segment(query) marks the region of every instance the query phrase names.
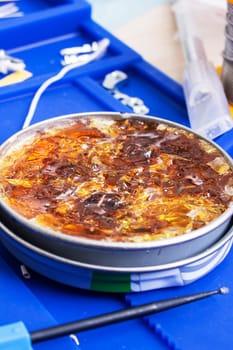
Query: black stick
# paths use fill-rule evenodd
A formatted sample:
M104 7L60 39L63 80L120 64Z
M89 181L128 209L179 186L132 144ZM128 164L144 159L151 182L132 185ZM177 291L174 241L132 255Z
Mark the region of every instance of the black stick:
M223 287L219 289L207 292L204 292L191 295L174 298L146 304L143 305L104 314L99 316L91 317L86 319L73 322L62 325L51 327L36 331L30 333L31 341L33 343L43 341L57 337L67 335L74 333L108 325L119 322L124 321L130 320L136 318L156 313L173 308L178 306L196 301L202 299L206 298L215 294L224 294L228 293L228 288Z

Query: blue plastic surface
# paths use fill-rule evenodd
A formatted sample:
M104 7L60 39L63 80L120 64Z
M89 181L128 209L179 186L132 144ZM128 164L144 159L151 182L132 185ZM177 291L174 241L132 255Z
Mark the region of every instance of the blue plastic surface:
M39 300L30 289L26 286L20 273L20 264L13 260L9 259L10 264L5 261L7 260L8 255L0 244L0 301L1 308L0 319L0 327L6 325L22 321L26 327L28 332L46 327L54 326L58 323L45 306ZM51 344L59 349L77 350L77 347L69 337L62 337L62 338L34 345L33 349L44 350L51 349ZM17 267L17 271L15 273L12 267L12 266ZM0 342L0 349L6 350ZM18 349L16 346L11 349ZM22 342L26 339L23 337Z
M22 13L22 16L10 17L1 18L1 29L9 29L14 26L23 25L28 22L34 22L43 18L49 18L52 16L58 16L62 13L68 12L72 12L76 8L90 7L88 3L82 0L37 0L33 1L29 0L22 0L20 1L16 1L15 4L17 7L19 12ZM5 5L2 2L1 5Z
M11 350L15 349L20 350L32 350L32 349L29 332L27 330L23 322L18 322L0 327L0 348L6 350Z
M122 85L122 92L141 98L150 109L149 114L165 118L188 125L188 119L182 89L179 85L161 72L144 61L141 56L121 42L92 20L90 5L84 1L24 1L24 5L29 14L22 18L1 22L0 35L0 46L10 54L25 60L27 69L33 73L33 77L24 82L9 86L0 89L0 108L1 122L0 143L21 128L33 96L40 85L49 77L61 69L59 50L65 47L78 45L107 37L112 41L107 55L100 60L70 72L63 80L53 85L43 94L33 119L33 123L48 118L69 113L96 111L131 111L129 107L125 106L102 87L102 82L106 74L116 69L126 72L129 78L126 84ZM29 331L44 327L87 317L154 300L213 289L226 285L233 289L232 270L232 251L223 263L207 276L189 286L136 294L109 294L84 291L53 282L31 271L31 279L25 279L20 272L20 264L0 244L0 325L23 321ZM95 349L132 350L142 350L146 349L167 350L171 349L188 350L231 349L233 342L233 337L231 329L233 318L232 308L233 298L231 293L225 296L216 296L193 305L188 305L140 320L135 320L78 334L81 350ZM65 349L70 350L79 348L69 336L34 345L34 349L43 350L52 349L61 350ZM233 156L233 130L215 140Z

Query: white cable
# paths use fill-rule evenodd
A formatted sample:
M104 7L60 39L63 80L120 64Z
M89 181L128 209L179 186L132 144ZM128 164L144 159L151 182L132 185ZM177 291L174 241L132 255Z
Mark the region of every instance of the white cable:
M89 63L102 57L110 43L109 39L105 38L98 42L98 47L96 51L90 54L88 58L84 61L81 60L73 64L68 65L62 68L58 73L47 80L42 84L36 92L32 100L30 105L29 110L25 118L23 126L23 129L29 126L30 124L36 109L39 101L43 93L49 86L55 82L60 80L70 71L76 68Z

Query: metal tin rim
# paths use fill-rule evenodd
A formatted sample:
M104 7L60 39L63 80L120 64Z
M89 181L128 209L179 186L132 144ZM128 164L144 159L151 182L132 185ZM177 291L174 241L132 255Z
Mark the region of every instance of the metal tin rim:
M116 249L139 250L147 248L159 248L174 245L195 239L204 235L220 225L232 216L233 212L233 206L231 206L217 218L208 224L200 228L176 237L162 239L145 242L113 242L101 241L79 237L70 236L63 233L46 228L28 220L13 210L0 198L0 205L13 217L27 227L45 236L72 243L81 246L98 247L102 249ZM141 118L145 120L150 120L186 130L204 140L212 145L221 152L224 157L228 160L229 164L233 167L233 163L231 158L219 145L187 127L175 122L152 116L143 116L139 114L112 112L92 112L88 113L75 113L54 117L32 125L24 129L17 132L4 142L0 147L0 153L6 147L12 144L23 134L31 133L29 132L34 129L36 133L46 124L63 121L67 121L70 119L77 118L104 117L118 119Z
M225 31L225 36L228 40L233 41L233 36L230 35L228 31L228 29L226 26Z
M226 14L226 19L228 24L233 25L233 19L232 21L231 17L229 13Z
M231 56L228 54L226 54L225 49L223 53L223 58L230 63L233 63L233 56Z
M211 246L202 252L194 256L187 258L171 263L153 266L126 268L122 267L115 267L101 266L90 264L84 263L66 258L57 255L40 248L29 242L24 240L16 235L10 230L2 224L0 222L0 227L9 237L17 242L31 251L36 253L49 259L75 267L83 268L89 270L105 272L120 273L141 273L161 271L177 268L193 263L209 256L226 244L229 240L233 238L233 227L232 223L231 226L223 236L223 237Z

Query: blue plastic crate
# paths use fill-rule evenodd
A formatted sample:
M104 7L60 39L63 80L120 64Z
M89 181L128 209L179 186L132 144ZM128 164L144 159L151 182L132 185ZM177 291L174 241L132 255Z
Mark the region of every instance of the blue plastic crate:
M90 5L86 1L82 0L38 0L34 1L26 0L21 0L13 3L11 5L15 6L21 14L20 16L14 15L10 17L1 18L1 29L8 29L15 25L23 25L27 22L37 21L42 18L48 18L55 15L55 16L67 11L72 12L76 8L80 9L84 7L89 7L90 10ZM11 3L7 3L3 2L5 3L0 3L0 7Z

